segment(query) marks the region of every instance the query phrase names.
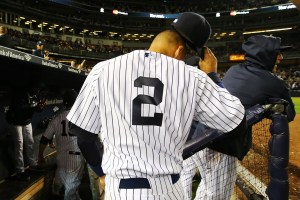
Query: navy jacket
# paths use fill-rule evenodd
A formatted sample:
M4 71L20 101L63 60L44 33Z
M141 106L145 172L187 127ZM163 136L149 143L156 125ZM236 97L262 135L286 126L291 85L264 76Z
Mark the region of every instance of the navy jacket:
M233 95L239 98L246 109L257 104L264 105L269 98L281 98L287 100L290 104L291 115L289 121L293 120L295 116L295 112L294 105L292 101L287 87L283 80L280 79L272 73L280 48L281 39L277 37L271 37L258 35L251 37L244 43L242 47L245 52L245 62L232 66L226 73L222 81L226 89ZM237 157L241 160L248 152L252 144L252 132L250 128L248 133L241 137L233 135L219 141L215 141L210 147L210 148L223 153Z
M39 109L37 106L38 102L38 98L34 95L35 96L30 96L28 92L25 90L19 89L21 90L14 91L14 93L11 100L11 103L7 112L6 117L7 122L14 125L18 125L22 126L27 125L31 123L31 119L33 116L34 112L39 111Z
M272 73L280 47L280 38L276 37L258 36L253 36L248 41L244 43L242 47L245 52L245 62L243 63L232 66L226 73L222 81L226 89L233 95L239 98L246 109L257 104L264 104L270 98L281 98L287 100L290 104L293 115L290 121L294 119L295 113L294 105L285 82Z

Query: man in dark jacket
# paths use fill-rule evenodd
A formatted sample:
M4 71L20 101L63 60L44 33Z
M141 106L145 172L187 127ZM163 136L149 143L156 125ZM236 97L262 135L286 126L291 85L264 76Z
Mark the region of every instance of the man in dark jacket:
M284 81L275 76L271 71L276 70L277 66L283 58L281 51L291 47L284 46L280 46L282 38L261 35L257 35L248 38L248 40L243 43L242 48L245 52L245 62L232 66L226 73L222 81L226 89L233 95L239 98L246 109L257 104L265 104L269 98L282 98L289 102L287 109L288 120L291 121L295 118L295 112L294 105L289 94L289 91ZM228 135L224 138L218 140L213 143L207 148L197 153L185 161L184 173L182 178L189 182L194 173L196 167L198 166L201 176L201 181L195 199L229 199L233 190L236 178L236 163L238 159L242 160L252 146L252 132L250 127L246 133ZM189 184L186 183L185 194L188 200L191 193ZM204 125L198 125L196 131L205 131Z
M38 96L40 89L38 86L33 86L28 89L24 89L14 90L8 112L7 111L6 118L7 121L10 125L14 143L15 155L14 157L15 161L17 175L9 178L13 179L25 181L31 179L24 171L24 163L23 148L25 151L27 159L28 157L29 169L37 169L37 165L36 160L34 157L34 153L33 148L34 142L32 130L31 120L35 111L42 111L46 101L40 101Z

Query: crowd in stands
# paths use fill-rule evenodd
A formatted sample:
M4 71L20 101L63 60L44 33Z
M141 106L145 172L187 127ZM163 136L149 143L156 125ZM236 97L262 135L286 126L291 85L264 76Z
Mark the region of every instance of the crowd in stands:
M279 69L276 73L277 76L286 82L286 83L291 90L300 90L300 66L292 66L288 68L279 68Z
M123 0L106 0L102 1L94 0L79 0L71 2L72 4L86 8L94 8L115 9L126 12L139 12L162 13L177 13L190 11L203 13L204 12L216 12L221 11L240 10L250 8L256 8L281 4L289 3L289 0L263 0L259 1L253 0L230 0L208 1L202 1L199 4L199 0L185 0L171 1L167 0L163 1L153 0L155 1ZM42 4L39 3L39 1L26 2L23 0L16 0L21 5L29 5L34 8L41 9ZM144 5L147 4L147 6Z
M142 48L127 47L115 45L110 46L110 45L95 44L91 44L89 40L84 41L80 40L72 41L68 41L46 35L32 34L11 29L8 29L8 34L11 36L12 40L18 40L21 38L35 45L37 41L43 41L45 44L45 49L50 51L50 56L51 60L60 61L59 59L51 58L51 52L55 52L55 48L49 48L53 45L59 49L67 50L71 52L74 51L81 51L92 52L94 56L95 56L107 53L113 53L112 56L115 56L127 53L137 49L141 49ZM300 90L300 71L296 71L300 66L292 67L286 69L281 69L276 72L276 75L282 79L285 80L290 89L295 90ZM240 47L240 43L228 43L228 45L226 46L215 47L211 48L220 61L222 57L228 57L228 52L235 53L242 53ZM92 62L87 59L84 65L80 65L79 69L87 71L90 71L94 65L97 61ZM83 62L84 59L72 59L68 61L71 66L71 63L77 63L78 65ZM219 75L222 78L226 70L220 69ZM300 46L300 43L293 43L294 47ZM194 55L190 52L187 57Z
M201 13L202 14L220 11L242 10L248 8L256 8L273 5L287 3L290 1L286 0L261 0L263 1L246 0L236 1L238 0L204 1L199 2L195 0L161 1L154 2L152 1L147 2L139 1L121 1L123 0L116 1L108 0L102 1L88 0L90 1L77 0L77 1L68 2L73 5L66 13L63 7L56 6L59 8L53 14L49 9L50 14L49 19L53 18L62 20L67 24L75 26L79 24L83 27L100 27L103 29L116 28L120 29L129 27L138 29L142 27L149 30L162 28L166 26L166 21L162 19L155 19L149 20L145 18L137 18L134 20L124 17L119 16L115 17L107 16L109 15L96 14L91 17L91 11L95 11L97 9L104 8L109 14L114 8L124 12L138 12L161 13L174 13L189 12L189 11ZM25 3L23 0L16 0L25 9L33 8L37 13L40 12L42 13L47 12L46 8L45 2L35 1ZM251 23L260 24L267 22L275 22L278 21L275 16L265 19L256 18L252 23L251 19L247 24ZM243 26L243 22L231 20L229 21L222 21L222 22L219 28L231 26ZM281 15L275 15L284 20L287 19ZM85 7L86 11L78 9Z
M160 1L156 3L152 1L148 1L147 6L144 6L144 2L142 3L139 1L129 1L131 0L121 1L123 0L115 1L110 0L100 1L93 0L85 1L81 0L81 3L88 5L91 5L105 8L116 9L123 11L130 12L141 12L164 13L177 13L190 11L197 12L214 12L221 11L240 10L250 8L255 8L280 4L288 3L288 0L264 0L260 1L250 0L240 0L242 1L234 0L230 0L224 1L226 0L214 1L201 1L201 4L199 1L195 0L168 1L163 1L165 2Z

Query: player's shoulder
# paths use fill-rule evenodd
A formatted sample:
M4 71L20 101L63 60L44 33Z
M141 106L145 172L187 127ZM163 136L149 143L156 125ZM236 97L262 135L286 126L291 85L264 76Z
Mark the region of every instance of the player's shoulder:
M110 63L112 59L107 60L103 61L102 61L96 64L93 68L91 72L91 73L95 71L101 70Z
M200 77L204 78L207 77L207 74L201 70L196 66L192 66L187 64L185 64L185 67L187 71L191 74L192 74L196 77Z
M124 56L126 56L132 54L133 54L134 51L126 54L123 54L113 58L106 60L100 62L95 65L90 73L95 73L96 71L100 71L106 68L107 67L109 67L111 63L113 63L117 60Z
M108 70L112 67L110 66L113 65L117 62L118 63L122 58L127 57L131 57L132 59L138 56L139 53L140 55L140 52L145 52L145 50L134 50L134 51L124 54L118 56L104 61L102 61L98 63L94 66L92 70L89 74L95 74L100 72L104 70Z
M65 118L66 116L69 112L70 111L63 108L61 109L55 113L54 117L52 118L55 119Z

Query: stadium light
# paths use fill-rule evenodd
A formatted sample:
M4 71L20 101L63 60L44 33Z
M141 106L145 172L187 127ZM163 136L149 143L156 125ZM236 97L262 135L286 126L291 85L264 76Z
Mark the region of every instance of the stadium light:
M237 14L237 12L235 11L230 11L230 16L236 16Z

